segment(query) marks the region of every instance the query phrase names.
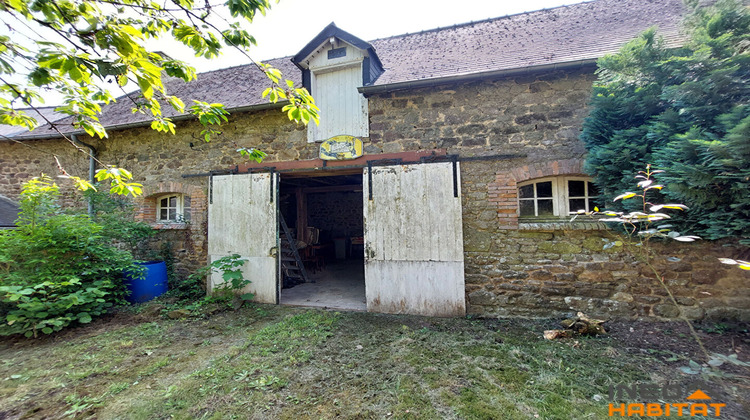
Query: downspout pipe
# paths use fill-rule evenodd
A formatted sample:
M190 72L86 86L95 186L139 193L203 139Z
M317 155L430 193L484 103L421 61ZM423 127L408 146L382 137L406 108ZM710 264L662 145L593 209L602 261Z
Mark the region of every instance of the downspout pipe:
M71 134L71 138L73 142L77 143L89 149L89 181L91 184L95 184L96 164L96 158L97 151L95 147L82 141L78 138L76 134ZM94 208L93 197L89 197L88 202L88 214L92 219L94 216Z

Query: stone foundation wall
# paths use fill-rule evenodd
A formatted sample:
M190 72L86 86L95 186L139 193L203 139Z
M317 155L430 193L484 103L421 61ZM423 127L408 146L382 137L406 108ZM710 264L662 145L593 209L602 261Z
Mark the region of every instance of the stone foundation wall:
M557 316L579 311L595 317L673 319L681 314L689 319L731 320L750 321L750 275L745 271L718 262L718 257L735 257L748 252L745 248L726 243L704 242L687 243L654 241L652 245L653 265L676 297L679 306L674 306L663 287L645 261L642 247L624 246L604 249L604 245L620 238L615 232L597 223L572 224L562 221L556 223L522 224L517 228L509 230L494 200L488 199L497 173L513 163L497 164L473 163L462 166L463 218L467 304L469 313L484 316L503 316L514 315L538 317Z
M612 240L609 232L560 231L505 232L494 237L487 251L467 251L466 277L469 312L486 316L520 315L529 316L556 316L571 312L582 311L591 316L621 318L675 318L681 314L689 319L733 320L750 321L750 294L746 272L720 264L716 258L727 255L728 250L716 244L654 244L654 266L676 298L679 306L675 306L637 248L603 251L601 246Z

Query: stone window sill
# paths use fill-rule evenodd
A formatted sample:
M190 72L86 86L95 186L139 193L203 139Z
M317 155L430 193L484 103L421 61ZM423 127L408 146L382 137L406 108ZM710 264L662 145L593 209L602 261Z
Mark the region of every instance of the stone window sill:
M188 223L174 223L160 222L151 223L151 228L158 230L181 230L188 229L189 225Z
M609 229L606 223L595 220L596 219L584 220L578 219L571 222L570 219L552 218L519 218L518 223L519 230L543 230L547 231L552 230L585 230L589 231L600 230L605 230Z

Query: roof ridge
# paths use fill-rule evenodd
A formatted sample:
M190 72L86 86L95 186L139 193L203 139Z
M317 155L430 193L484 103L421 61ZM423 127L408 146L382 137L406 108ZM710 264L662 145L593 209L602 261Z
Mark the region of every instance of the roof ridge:
M455 24L448 26L431 28L416 32L406 33L380 38L373 39L365 42L372 43L379 41L388 40L397 38L453 29L493 21L524 15L549 11L558 9L576 7L585 4L593 3L607 0L582 0L578 2L540 9L516 13L495 17ZM203 75L220 71L224 71L235 68L252 66L254 63L288 59L292 60L295 55L286 55L288 56L277 57L264 60L252 60L253 62L199 72L196 74ZM335 24L332 20L331 24Z
M203 75L216 72L223 71L240 67L245 67L252 66L259 63L266 63L272 61L282 60L287 59L291 60L293 58L292 54L287 56L271 58L266 60L261 60L249 59L253 62L247 63L234 65L232 66L215 69L199 72L197 72L197 75Z
M424 34L426 33L442 31L450 29L454 29L487 22L501 20L523 15L545 12L558 9L576 7L585 4L594 3L598 1L606 1L604 0L582 0L578 2L540 9L515 13L489 18L461 23L442 27L431 28L416 32L406 33L380 38L373 39L367 42L373 42L394 39L401 37Z
M21 108L17 108L17 110L23 111L32 110L42 110L49 109L53 110L62 105L46 105L44 106L37 106Z
M196 79L202 76L212 74L210 73L223 72L242 67L251 67L258 63L265 63L272 61L288 59L292 59L292 56L286 56L282 57L274 58L266 60L254 60L250 63L239 64L227 67L198 72L196 72ZM140 93L139 89L135 88L131 91L125 92L121 95L114 98L114 103L121 99L130 97L132 95ZM184 83L189 83L178 77L168 77L163 79L163 81L171 80L180 81ZM258 68L259 72L263 69Z

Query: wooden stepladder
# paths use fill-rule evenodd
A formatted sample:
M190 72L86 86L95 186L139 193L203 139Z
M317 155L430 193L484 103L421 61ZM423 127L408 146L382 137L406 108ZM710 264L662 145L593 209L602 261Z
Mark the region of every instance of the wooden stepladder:
M297 243L295 238L291 234L283 216L279 213L279 222L282 230L281 245L281 251L279 256L281 264L281 269L283 277L282 281L284 286L290 286L300 282L305 283L309 281L303 262L297 249Z

